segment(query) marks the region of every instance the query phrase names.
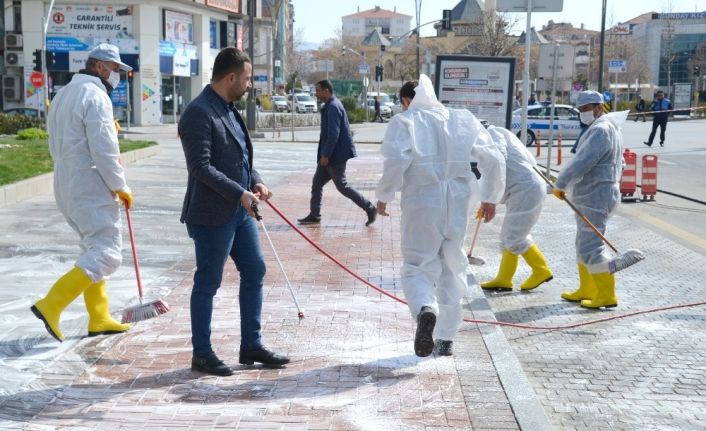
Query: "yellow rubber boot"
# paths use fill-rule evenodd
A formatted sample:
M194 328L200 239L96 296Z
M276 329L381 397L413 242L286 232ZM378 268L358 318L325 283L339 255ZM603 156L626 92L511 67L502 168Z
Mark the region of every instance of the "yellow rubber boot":
M84 300L89 316L88 335L92 336L121 333L130 329L131 325L127 324L122 324L111 317L109 310L109 302L105 287L105 281L102 280L94 284L84 291Z
M518 255L514 254L506 249L503 251L499 268L498 273L494 279L481 283L481 288L485 289L502 290L512 290L513 282L512 284L512 279L516 271L518 263Z
M593 299L597 293L595 284L593 278L589 272L585 265L579 263L578 266L579 280L580 282L578 290L571 292L562 292L561 297L567 301L578 302L588 299Z
M617 298L615 294L615 275L604 271L604 273L592 274L593 279L595 284L597 293L595 297L591 299L586 299L581 301L581 307L588 308L594 309L603 307L608 308L616 307L618 305Z
M553 279L553 275L548 266L544 256L536 244L532 244L526 252L522 255L525 260L532 270L532 274L520 286L521 290L530 290L535 288L545 282L547 282Z
M64 336L60 329L60 315L64 309L92 284L92 280L86 275L82 269L75 267L58 280L54 284L46 296L31 307L31 310L37 318L43 321L49 334L61 342L64 340Z

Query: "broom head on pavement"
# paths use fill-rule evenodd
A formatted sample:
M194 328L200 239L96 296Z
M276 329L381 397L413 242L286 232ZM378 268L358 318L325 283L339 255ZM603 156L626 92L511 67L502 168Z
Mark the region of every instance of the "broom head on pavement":
M169 311L169 306L162 298L149 303L141 304L125 309L122 316L122 323L134 323L156 317Z
M571 208L604 243L613 250L616 255L613 259L605 263L605 267L603 272L608 272L612 274L627 268L645 259L644 253L636 249L630 249L621 254L617 249L595 226L585 215L581 213L578 209L568 198L564 197L563 201L567 203ZM554 188L554 184L535 166L532 167L548 185Z
M122 323L132 323L156 317L169 311L169 306L164 300L160 299L147 303L143 303L144 291L141 278L140 269L136 247L130 209L126 205L125 212L128 224L129 234L138 290L140 304L129 308L125 309L122 316Z
M620 271L641 261L645 259L645 255L641 251L637 249L630 249L622 253L619 253L615 258L608 262L608 272L612 274L613 273Z

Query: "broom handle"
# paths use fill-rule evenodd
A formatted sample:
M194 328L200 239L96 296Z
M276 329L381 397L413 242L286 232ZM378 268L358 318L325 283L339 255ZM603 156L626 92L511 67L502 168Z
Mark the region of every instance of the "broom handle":
M144 295L142 284L135 241L130 209L125 206L125 211L127 220L133 260L136 276L139 294L141 304L143 299Z
M616 254L618 251L606 237L597 229L593 223L589 221L587 217L579 211L569 199L565 196L563 200L567 203L576 214L593 230L595 234L601 238ZM555 188L554 184L535 166L532 168L553 188Z
M478 221L475 230L471 245L468 254L468 256L472 256L477 237L482 220L480 217L477 217Z

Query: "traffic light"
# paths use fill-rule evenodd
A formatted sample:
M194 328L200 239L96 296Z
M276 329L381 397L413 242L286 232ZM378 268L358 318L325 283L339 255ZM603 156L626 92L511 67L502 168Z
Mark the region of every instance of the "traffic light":
M694 66L693 71L694 69L694 76L699 77L700 75L700 66Z
M50 66L54 66L56 62L56 56L55 52L49 51L47 51L45 55L46 64L47 68L50 68Z
M445 8L442 12L442 30L450 30L452 29L451 24L451 10Z
M376 66L375 73L375 80L378 81L383 81L384 67L380 65L381 66Z
M33 70L36 71L41 72L42 70L42 51L38 49L33 52L34 61L33 59L34 66Z
M381 52L385 52L386 48L386 46L384 45L380 45L380 50Z
M132 70L127 72L127 79L128 83L132 83L133 82L134 74L134 70L133 72Z

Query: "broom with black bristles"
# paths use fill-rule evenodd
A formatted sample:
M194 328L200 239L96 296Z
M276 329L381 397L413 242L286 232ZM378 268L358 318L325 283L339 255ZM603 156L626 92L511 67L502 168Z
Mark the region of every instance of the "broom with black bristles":
M564 200L571 208L593 231L600 238L610 247L617 256L610 261L606 262L602 272L608 272L612 274L619 271L627 268L645 259L645 256L643 252L637 249L630 249L623 253L619 253L615 246L596 228L594 224L590 222L586 216L580 212L568 198L564 197ZM539 174L550 187L555 188L554 184L535 166L533 166L534 170Z
M169 306L164 300L160 299L144 304L144 294L140 272L136 247L135 242L130 209L126 207L125 210L127 220L136 277L138 288L140 304L123 310L122 323L133 323L159 316L169 311Z

